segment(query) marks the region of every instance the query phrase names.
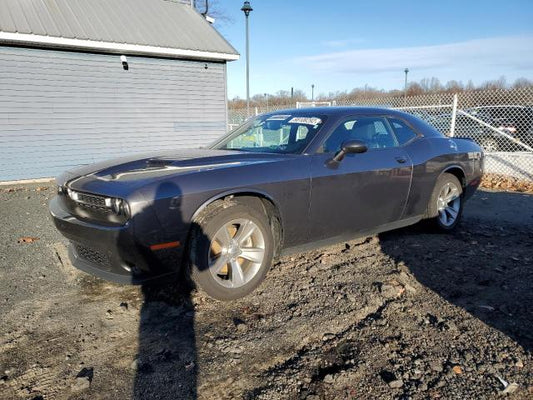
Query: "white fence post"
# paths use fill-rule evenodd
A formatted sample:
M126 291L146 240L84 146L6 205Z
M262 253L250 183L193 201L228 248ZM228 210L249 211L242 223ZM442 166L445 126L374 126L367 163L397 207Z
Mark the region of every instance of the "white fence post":
M452 111L450 129L450 137L454 137L455 135L456 116L457 114L458 95L454 94L453 98Z

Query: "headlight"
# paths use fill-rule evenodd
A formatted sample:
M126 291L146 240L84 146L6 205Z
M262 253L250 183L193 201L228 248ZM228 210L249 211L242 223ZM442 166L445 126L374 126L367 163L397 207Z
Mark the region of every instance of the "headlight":
M115 199L111 199L111 207L116 214L120 214L122 204L122 200L117 198L113 198Z
M109 199L111 204L111 207L114 213L118 215L124 216L127 218L131 217L130 216L130 209L128 204L125 200L117 198L111 198L113 199Z
M79 201L79 197L78 193L74 191L69 188L67 188L67 193L70 198L75 201Z

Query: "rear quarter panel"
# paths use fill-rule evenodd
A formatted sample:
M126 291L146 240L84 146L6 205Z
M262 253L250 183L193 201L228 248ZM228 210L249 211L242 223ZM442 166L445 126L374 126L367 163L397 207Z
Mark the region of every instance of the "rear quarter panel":
M413 177L409 197L404 215L405 218L424 214L437 179L444 172L452 168L460 168L465 176L465 184L467 188L473 182L480 179L482 174L482 164L479 157L482 153L480 147L475 143L467 140L443 137L431 137L416 140L406 147L413 163ZM474 154L478 153L478 160ZM468 190L467 195L472 194Z

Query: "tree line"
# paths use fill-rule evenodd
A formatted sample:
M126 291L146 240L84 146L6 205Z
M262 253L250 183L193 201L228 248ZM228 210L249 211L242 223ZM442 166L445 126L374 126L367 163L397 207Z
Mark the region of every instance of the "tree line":
M502 76L498 79L489 81L476 85L470 79L466 84L461 81L451 80L443 85L437 77L425 78L417 82L408 82L406 94L403 90L398 89L388 90L380 89L366 85L363 87L355 88L350 91L338 91L318 94L314 100L317 101L337 101L341 103L354 102L364 99L369 99L383 97L397 97L444 93L458 93L468 91L507 90L527 88L533 88L533 81L525 78L518 78L513 83L508 83L506 78ZM277 106L282 105L293 105L297 102L310 101L310 100L304 91L300 89L294 90L280 90L274 93L269 93L257 94L250 98L250 103L252 107ZM246 100L239 97L235 97L229 100L229 108L242 108L246 107Z

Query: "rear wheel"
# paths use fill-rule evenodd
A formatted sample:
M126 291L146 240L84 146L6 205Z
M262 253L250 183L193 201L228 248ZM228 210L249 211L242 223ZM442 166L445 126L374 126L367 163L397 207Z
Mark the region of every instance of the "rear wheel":
M453 174L445 173L438 178L428 206L428 214L430 218L430 222L433 227L441 231L451 231L456 227L462 217L463 205L462 186L458 179Z
M264 278L271 265L274 249L273 236L265 214L261 211L233 200L221 202L209 208L199 218L194 230L190 252L192 279L210 296L219 300L230 300L239 298L248 294L258 286Z

